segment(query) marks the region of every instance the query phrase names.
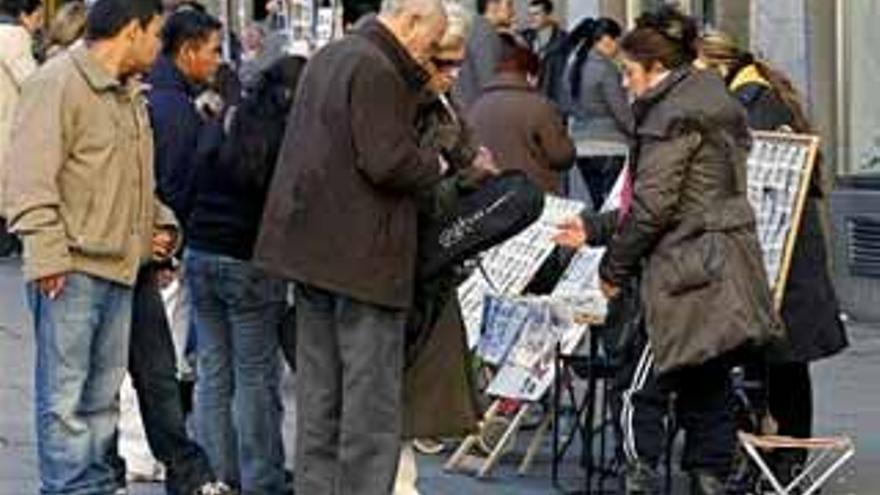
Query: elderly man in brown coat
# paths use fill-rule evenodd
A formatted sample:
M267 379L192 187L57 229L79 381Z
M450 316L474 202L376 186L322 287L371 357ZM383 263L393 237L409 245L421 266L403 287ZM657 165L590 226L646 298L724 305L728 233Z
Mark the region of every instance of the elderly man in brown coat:
M416 253L417 195L431 188L442 177L443 168L436 152L419 146L414 126L420 97L429 78L422 65L433 57L447 25L441 0L394 0L377 18L364 20L349 36L317 53L305 71L270 190L256 253L257 262L268 270L298 283L296 294L298 337L298 419L296 492L308 494L387 494L393 485L400 447L404 325L414 292Z
M551 101L539 92L531 80L539 72L539 59L512 35L502 34L502 57L496 69L496 78L485 87L485 92L469 111L468 120L472 125L478 140L491 150L501 168L523 171L547 193L561 194L563 190L563 172L574 165L576 150L559 113Z

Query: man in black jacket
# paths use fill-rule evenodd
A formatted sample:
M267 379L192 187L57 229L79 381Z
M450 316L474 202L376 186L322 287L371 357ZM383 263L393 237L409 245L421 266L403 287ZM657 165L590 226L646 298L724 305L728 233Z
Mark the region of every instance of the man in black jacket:
M554 5L552 0L530 0L528 9L529 27L522 34L532 50L540 58L539 87L546 96L557 104L561 104L562 90L562 79L568 55L565 45L567 34L559 25L554 16Z
M436 152L419 147L414 126L418 104L428 78L422 64L432 59L447 24L441 0L399 0L390 2L377 18L363 21L351 35L317 53L303 75L268 198L256 252L256 262L269 271L297 282L298 337L296 492L308 494L331 493L369 495L388 494L392 489L401 441L401 390L405 318L413 300L416 251L417 195L439 181L443 171Z

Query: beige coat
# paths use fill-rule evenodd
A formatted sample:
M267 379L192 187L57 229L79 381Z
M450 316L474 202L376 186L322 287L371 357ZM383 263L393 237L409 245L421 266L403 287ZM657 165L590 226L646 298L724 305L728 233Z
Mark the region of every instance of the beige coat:
M13 231L21 235L24 243L25 275L28 281L65 272L80 272L129 286L133 285L139 266L151 258L151 238L157 226L174 226L173 216L154 197L153 141L144 100L137 83L122 85L99 64L85 46L79 46L55 58L39 70L23 89L10 150L16 161L10 163L6 212Z
M28 77L35 71L37 66L32 53L32 39L29 33L21 26L9 24L0 25L0 60L0 205L3 200L3 178L8 167L6 158L9 142L9 134L15 114L15 110L23 82Z

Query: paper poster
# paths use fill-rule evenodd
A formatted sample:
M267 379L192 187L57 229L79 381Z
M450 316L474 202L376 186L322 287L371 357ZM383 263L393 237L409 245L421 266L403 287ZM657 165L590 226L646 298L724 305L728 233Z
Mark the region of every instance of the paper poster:
M551 295L553 299L565 303L574 311L576 315L588 317L602 321L607 315L607 300L601 291L599 280L599 266L606 250L602 248L584 247L576 253Z
M525 298L511 298L489 295L486 299L484 305L484 315L482 321L482 331L476 353L484 362L494 366L500 366L507 357L527 323L534 320L546 321L548 317L546 304L537 304Z
M555 362L557 343L563 353L573 353L587 332L587 326L575 325L572 313L563 305L554 303L546 298L540 298L534 303L545 306L546 311L537 311L524 323L516 342L509 352L504 363L487 389L487 394L491 396L534 402L540 400L551 386L555 376Z
M459 288L458 293L468 337L469 348L473 350L479 341L485 296L493 294L514 296L520 295L555 248L553 237L558 233L558 226L562 221L580 213L584 206L582 202L547 195L541 217L523 232L500 245L485 252L481 257L481 269L476 270Z

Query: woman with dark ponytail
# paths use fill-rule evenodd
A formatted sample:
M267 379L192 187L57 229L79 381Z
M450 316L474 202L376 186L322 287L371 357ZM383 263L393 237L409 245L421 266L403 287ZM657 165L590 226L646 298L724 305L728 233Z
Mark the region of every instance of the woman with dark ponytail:
M767 357L766 365L760 364L750 371L765 380L767 410L777 423L779 435L807 438L812 434L813 407L810 363L837 354L847 346L845 329L840 317L840 306L829 274L826 237L821 220L821 212L827 197L828 180L823 176L821 160L815 168L796 240L782 307L782 317L787 330L787 344L782 352ZM785 129L800 133L814 133L797 93L789 78L764 61L741 49L727 36L719 32L703 36L699 45L700 57L697 64L715 70L723 77L734 96L746 107L750 128L774 131ZM790 451L771 456L771 464L779 478L786 482L801 471L807 458L807 451Z
M623 31L617 22L609 18L587 19L581 22L571 34L568 41L570 53L565 79L567 86L564 92L567 97L566 111L570 114L574 138L584 143L587 154L578 160L578 166L588 187L593 205L597 210L602 206L622 167L633 130L633 118L626 92L622 86L620 70L615 60L618 51L617 40Z
M618 377L622 395L619 414L626 465L626 494L661 494L657 465L667 442L664 418L670 397L674 397L675 417L687 434L681 467L691 476L691 495L718 495L727 493L726 480L732 468L736 443L730 368L738 352L752 345L762 345L782 333L775 317L751 207L746 196L746 161L750 140L744 112L716 75L692 69L697 33L696 22L673 9L665 8L654 14L644 15L622 41L625 83L635 99L633 106L636 125L633 167L618 210L599 216L586 214L565 224L556 241L573 248L586 243L608 246L599 269L602 289L612 305L622 297L621 289L638 280L645 322L621 341L621 363L629 372Z

